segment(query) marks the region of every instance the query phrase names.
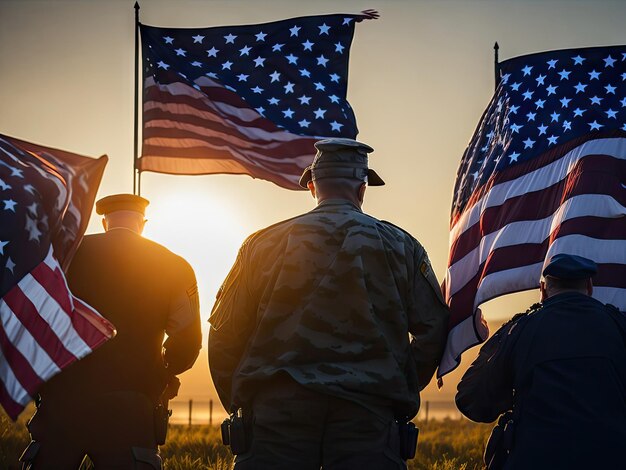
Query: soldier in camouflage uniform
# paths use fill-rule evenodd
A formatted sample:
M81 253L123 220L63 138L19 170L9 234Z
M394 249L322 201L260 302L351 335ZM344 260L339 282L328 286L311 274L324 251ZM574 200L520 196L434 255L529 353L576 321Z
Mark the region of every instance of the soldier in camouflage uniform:
M249 450L236 456L235 469L396 469L407 468L399 455L398 421L413 418L419 409L419 391L428 384L438 364L446 341L448 310L424 248L410 234L392 224L364 214L361 209L366 185L383 185L384 181L366 164L371 147L350 139L328 139L316 143L317 155L300 179L300 185L309 189L319 204L312 211L276 224L251 235L242 246L235 263L220 290L210 318L209 361L212 376L224 407L231 412L241 407L249 418L253 439Z

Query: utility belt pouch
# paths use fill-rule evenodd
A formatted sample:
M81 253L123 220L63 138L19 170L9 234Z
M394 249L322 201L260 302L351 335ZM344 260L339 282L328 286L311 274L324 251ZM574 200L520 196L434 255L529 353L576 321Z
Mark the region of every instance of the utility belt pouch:
M222 441L224 445L230 446L232 454L237 455L245 453L250 449L251 443L251 433L248 432L248 427L245 422L242 410L240 408L222 423L221 427Z
M414 459L416 453L419 431L413 422L402 422L398 422L399 435L400 451L401 458L404 460Z
M169 423L169 419L173 411L168 409L163 403L158 403L154 410L154 428L156 444L161 445L165 444L168 428Z

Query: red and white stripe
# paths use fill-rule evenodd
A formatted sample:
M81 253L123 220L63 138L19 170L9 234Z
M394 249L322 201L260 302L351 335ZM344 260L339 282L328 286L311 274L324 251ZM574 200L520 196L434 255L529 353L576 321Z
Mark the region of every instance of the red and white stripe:
M0 301L0 403L14 421L19 414L30 401L42 384L73 362L84 357L116 334L114 327L91 307L71 295L64 276L51 247L46 258L9 291Z
M563 147L560 153L552 152L529 162L514 166L496 175L475 193L466 210L454 217L451 228L449 265L444 283L445 297L451 309L451 330L438 375L443 376L457 366L462 352L485 339L486 332L479 327L482 319L476 318L478 306L498 296L538 287L544 260L558 253L576 254L594 260L598 265L598 273L594 279L594 297L605 303L610 303L626 311L626 187L623 182L626 171L626 138L620 137L590 140Z
M217 173L242 174L271 181L280 186L290 189L299 189L298 180L304 168L311 163L315 152L314 143L320 138L293 134L279 128L252 108L235 93L230 91L207 77L199 77L195 83L199 90L185 83L157 84L151 77L145 80L144 91L143 118L144 122L142 155L138 162L139 170L175 174L213 174Z

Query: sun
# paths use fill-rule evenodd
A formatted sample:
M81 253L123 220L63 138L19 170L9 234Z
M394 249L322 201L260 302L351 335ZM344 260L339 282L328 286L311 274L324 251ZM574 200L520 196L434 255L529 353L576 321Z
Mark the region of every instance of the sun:
M167 188L160 188L158 192L149 195L150 203L146 211L147 221L144 232L144 236L164 246L187 260L194 269L198 283L202 319L207 320L216 293L235 260L239 249L246 236L241 216L229 203L210 191L200 191L193 185L186 187L181 184Z

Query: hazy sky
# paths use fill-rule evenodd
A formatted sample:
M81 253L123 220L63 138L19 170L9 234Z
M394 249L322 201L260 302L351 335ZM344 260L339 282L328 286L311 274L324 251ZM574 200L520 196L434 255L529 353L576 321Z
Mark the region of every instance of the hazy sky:
M448 227L452 190L459 160L494 90L493 44L500 42L500 60L545 50L626 43L626 1L521 0L479 1L379 0L375 3L359 1L235 0L221 1L199 0L142 0L140 14L142 23L165 27L199 27L259 23L298 16L338 13L355 13L371 7L380 10L380 20L358 23L351 52L348 98L356 114L360 139L375 148L369 163L388 183L385 187L368 189L364 211L406 228L426 246L440 281L445 273L448 244ZM134 60L134 0L0 0L0 133L94 157L106 153L110 158L98 196L132 191ZM308 194L281 189L271 183L244 176L172 176L143 173L142 195L153 201L148 208L146 236L161 243L188 259L195 269L199 282L203 320L207 318L217 289L227 272L245 235L277 221L311 209L315 204ZM489 320L509 317L538 298L537 291L493 300L482 309ZM182 396L209 394L205 329L204 347L194 370L183 377ZM94 213L87 233L100 231L100 222ZM454 379L445 381L444 395L454 393ZM466 364L477 353L475 348L463 357Z

